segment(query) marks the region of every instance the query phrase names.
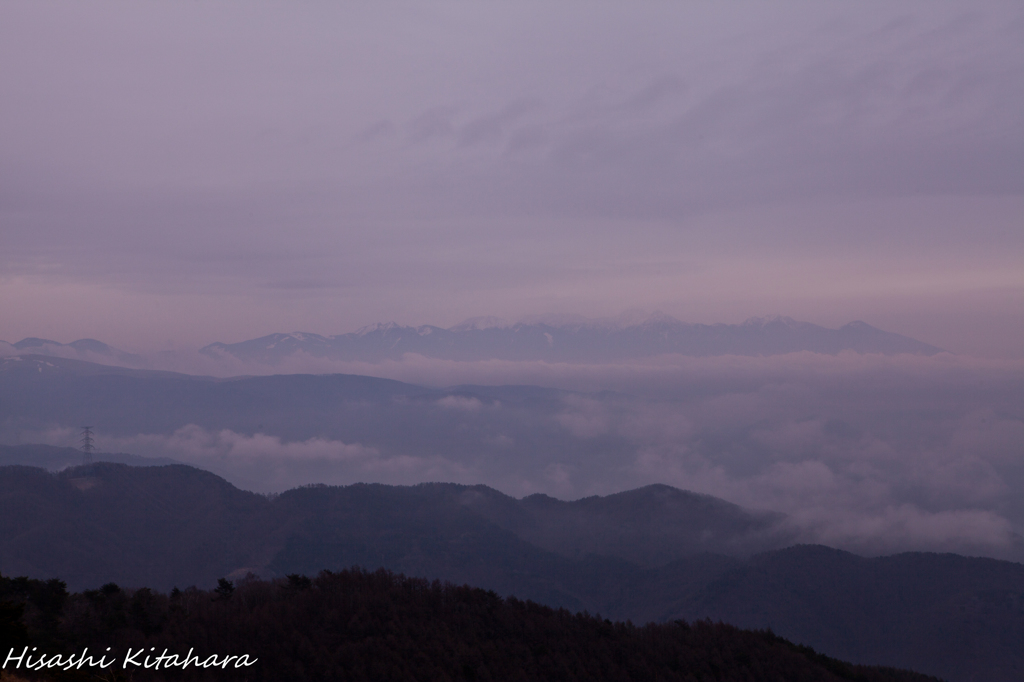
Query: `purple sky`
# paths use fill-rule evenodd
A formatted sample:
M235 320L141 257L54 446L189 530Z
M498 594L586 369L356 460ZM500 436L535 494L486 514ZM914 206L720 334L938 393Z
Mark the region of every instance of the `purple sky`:
M534 3L519 1L486 3L8 2L0 6L0 337L10 343L30 334L65 342L89 336L132 350L172 348L295 330L335 335L381 320L448 326L470 316L566 313L609 317L630 308L657 309L691 322L736 322L753 315L782 314L834 327L857 318L963 354L1024 358L1024 7L1019 3Z

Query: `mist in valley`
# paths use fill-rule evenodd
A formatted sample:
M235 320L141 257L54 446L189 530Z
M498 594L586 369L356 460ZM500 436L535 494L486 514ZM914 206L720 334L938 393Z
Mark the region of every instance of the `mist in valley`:
M0 295L0 590L52 589L56 583L7 582L11 569L91 590L115 580L128 589L264 579L240 591L313 586L298 575L359 564L472 585L622 619L722 618L859 660L914 667L954 679L1019 679L1024 625L1024 214L1024 10L1015 2L707 4L563 2L198 5L160 0L129 5L102 0L86 5L0 4L0 64L0 93Z
M8 413L1 427L4 441L76 446L80 423L93 424L99 450L171 459L210 470L249 491L276 492L308 483L346 484L368 482L408 485L430 480L487 485L517 498L540 492L566 501L661 483L719 497L748 508L781 512L794 538L872 554L924 549L1020 559L1024 508L1016 492L1024 483L1024 415L1016 397L1024 392L1024 368L1014 361L983 361L943 354L931 357L850 354L831 356L807 353L766 357L662 358L607 366L501 362L462 363L413 357L376 366L377 373L409 382L327 374L215 379L181 375L81 376L51 366L50 390L9 381L3 399L13 407L17 392L52 390L93 396L86 402L73 397ZM7 359L38 387L41 373L22 366L47 359ZM445 386L445 378L465 383Z

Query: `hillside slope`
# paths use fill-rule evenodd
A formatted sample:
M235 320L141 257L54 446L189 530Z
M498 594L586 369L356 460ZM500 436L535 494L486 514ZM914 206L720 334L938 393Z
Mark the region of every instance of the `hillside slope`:
M0 629L12 631L18 628L15 610L24 608L29 642L43 652L106 651L126 667L132 680L174 679L319 680L582 680L798 682L925 682L935 679L906 671L851 665L826 657L767 632L742 631L731 626L706 622L637 626L549 608L483 590L402 577L383 571L320 572L313 580L297 575L271 583L249 579L235 586L225 582L215 591L188 590L167 596L145 589L125 591L110 583L101 590L67 596L54 582L0 580L0 600L12 600L16 608L0 612ZM167 653L178 664L192 651L202 661L244 655L243 667L229 666L227 671L196 669L145 670L143 657L127 658L128 649ZM69 673L51 672L42 679L80 680L93 678L76 670Z
M571 502L539 498L515 499L483 486L424 484L410 487L373 485L303 487L271 498L239 490L212 474L181 465L139 468L99 462L54 474L30 467L0 467L0 571L6 575L59 576L75 589L94 588L111 581L129 587L213 586L221 576L236 580L252 572L268 578L361 566L480 586L498 593L640 623L712 618L746 627L765 628L826 653L856 662L909 667L953 680L1019 680L1024 661L1024 564L921 552L869 559L819 546L799 546L740 558L694 550L683 531L687 521L715 529L735 527L738 534L757 519L723 502L660 486ZM579 544L552 549L535 544L534 539L571 538L578 533ZM659 515L669 532L659 535L638 522L646 514ZM627 539L636 532L632 560Z

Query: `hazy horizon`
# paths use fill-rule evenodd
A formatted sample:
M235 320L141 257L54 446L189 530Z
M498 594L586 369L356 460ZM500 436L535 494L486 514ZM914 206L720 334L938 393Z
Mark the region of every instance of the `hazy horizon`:
M558 313L607 318L633 308L662 311L687 322L716 323L779 314L831 327L856 319L969 356L1024 358L1024 133L1024 8L1009 2L708 5L519 2L344 5L126 3L105 1L83 5L13 2L0 7L0 60L19 67L2 71L0 174L0 338L98 339L126 350L167 350L299 330L331 335L384 321L447 327L472 316L520 317Z
M494 315L473 315L459 319L454 323L438 324L430 321L414 324L394 319L379 319L367 324L334 332L326 332L315 328L278 329L261 335L215 338L190 345L178 345L177 347L198 348L215 343L238 343L277 334L314 334L328 338L348 334L360 333L377 327L393 325L415 328L426 326L444 329L454 329L462 327L489 328L541 324L556 326L586 325L619 328L637 325L665 318L685 324L708 325L733 325L780 319L813 324L829 329L834 329L853 323L867 322L858 318L832 324L825 324L778 313L748 316L738 320L703 320L679 319L660 310L648 310L635 307L604 316L589 316L563 311L525 314L517 317L501 317ZM154 353L162 349L157 345L119 345L103 338L70 335L63 339L49 338L36 333L0 339L12 345L28 339L40 339L65 345L83 340L98 340L118 350L133 352Z
M298 388L277 413L236 393L203 411L155 392L145 406L114 392L100 422L77 378L2 357L0 438L13 442L66 442L83 423L96 424L97 437L140 455L175 453L268 489L295 482L452 480L570 496L659 481L789 513L815 539L851 547L1016 550L1024 533L1024 411L1024 4L997 1L722 4L567 2L197 3L100 1L81 4L15 0L0 9L0 128L0 340L91 338L146 357L150 367L223 377L291 373L373 375L430 387L532 385L573 392L539 405L452 395L418 402L339 398L327 408ZM300 353L274 364L200 355L196 348L297 331L332 336L381 322L449 327L476 316L614 318L660 311L685 322L711 324L780 315L834 329L855 320L941 348L947 353L768 352L699 357L676 353L606 362L442 357L322 358ZM267 386L342 379L263 376Z

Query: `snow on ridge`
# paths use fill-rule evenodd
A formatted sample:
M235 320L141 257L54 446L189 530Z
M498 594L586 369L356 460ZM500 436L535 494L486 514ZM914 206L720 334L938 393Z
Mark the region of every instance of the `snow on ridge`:
M292 339L301 343L308 342L322 342L326 340L325 337L315 333L305 332L292 332L282 336L282 340L286 338Z
M372 333L379 332L388 332L395 329L400 329L404 327L393 321L383 323L377 323L373 325L368 325L358 329L353 333L357 336L365 336Z
M499 328L501 329L508 328L512 326L504 319L492 316L478 316L469 318L450 328L446 331L458 332Z
M786 327L795 328L802 325L806 325L811 323L800 322L788 316L776 315L771 315L760 317L752 317L745 320L741 325L744 327L763 327L773 323L781 323Z
M530 327L542 326L571 331L583 329L597 329L618 330L655 324L686 324L679 320L660 311L649 314L642 311L630 310L616 317L591 318L580 315L559 313L527 316L515 322L495 316L478 316L467 318L455 325L445 329L431 325L423 325L416 327L406 327L395 322L378 323L364 326L352 333L357 336L363 336L377 332L386 332L396 329L412 329L421 337L440 331L446 331L454 333L495 329L515 330ZM328 337L333 340L339 337Z

